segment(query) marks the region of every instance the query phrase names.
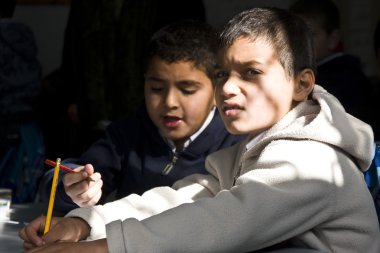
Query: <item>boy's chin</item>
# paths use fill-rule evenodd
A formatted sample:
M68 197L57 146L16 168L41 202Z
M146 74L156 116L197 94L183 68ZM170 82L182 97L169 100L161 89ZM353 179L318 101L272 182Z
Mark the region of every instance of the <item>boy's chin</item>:
M226 126L227 131L231 134L236 135L245 134L247 133L233 126Z

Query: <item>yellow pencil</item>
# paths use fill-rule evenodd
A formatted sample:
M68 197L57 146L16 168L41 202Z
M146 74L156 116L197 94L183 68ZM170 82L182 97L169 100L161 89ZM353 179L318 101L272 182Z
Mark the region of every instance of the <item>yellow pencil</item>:
M58 180L58 176L60 169L61 158L57 158L56 162L56 166L55 166L53 178L50 195L49 201L47 215L44 230L44 234L45 234L49 231L51 223L53 207L54 205L55 196Z

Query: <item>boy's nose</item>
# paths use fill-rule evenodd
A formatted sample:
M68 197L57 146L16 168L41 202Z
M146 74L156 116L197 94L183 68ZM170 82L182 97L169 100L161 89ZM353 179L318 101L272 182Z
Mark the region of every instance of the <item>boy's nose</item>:
M170 88L167 92L165 99L165 103L167 107L171 108L173 107L177 107L178 105L178 97L175 91L171 89Z
M233 78L229 78L223 85L222 88L222 92L226 95L235 95L239 93L240 93L240 89L238 85L237 84L236 79L234 82Z

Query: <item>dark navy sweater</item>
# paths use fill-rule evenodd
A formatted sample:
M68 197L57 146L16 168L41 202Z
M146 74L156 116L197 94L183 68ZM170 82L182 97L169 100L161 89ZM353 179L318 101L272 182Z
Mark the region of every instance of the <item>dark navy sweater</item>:
M164 140L148 116L145 106L141 106L134 115L128 118L114 122L108 126L103 137L96 142L78 159L65 159L63 163L73 167L90 163L94 166L94 169L102 175L103 184L103 197L99 203L104 203L104 197L116 190L116 198L121 198L132 193L140 194L154 187L161 186L170 186L177 180L194 173L207 173L205 166L205 160L208 155L220 149L228 147L244 138L242 135L232 135L227 132L217 110L211 122L196 139L192 141L186 149L175 154L176 158L173 167L166 176L163 172L164 168L172 163L174 155L170 147ZM63 214L78 206L65 194L62 183L59 183L54 207L55 213ZM45 175L40 192L42 200L46 202L49 196L52 176L52 171Z

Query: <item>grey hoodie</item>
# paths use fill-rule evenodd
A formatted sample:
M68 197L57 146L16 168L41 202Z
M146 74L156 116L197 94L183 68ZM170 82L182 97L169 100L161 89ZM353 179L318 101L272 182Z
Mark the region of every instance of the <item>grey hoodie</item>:
M66 216L80 216L87 221L92 228L90 240L107 236L109 252L213 252L248 252L285 242L293 246L318 250L322 252L357 252L380 253L380 233L373 202L363 178L363 172L369 167L372 158L373 134L370 126L346 113L337 99L317 85L313 93L313 99L299 104L274 126L262 134L256 144L247 150L249 139L229 148L218 151L208 157L206 165L210 175L192 175L175 183L173 188L166 187L154 188L141 196L132 195L106 205L76 209Z

